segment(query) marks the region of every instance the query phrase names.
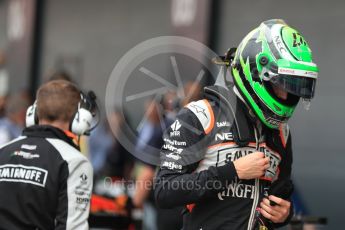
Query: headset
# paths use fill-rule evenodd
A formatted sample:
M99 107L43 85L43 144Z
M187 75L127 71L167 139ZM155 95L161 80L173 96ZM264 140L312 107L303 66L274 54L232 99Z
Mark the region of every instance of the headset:
M96 128L99 123L100 119L100 111L98 106L96 102L96 94L92 91L90 91L86 94L80 91L80 96L81 98L78 104L77 112L72 117L70 124L69 131L79 136L82 135L89 135L92 130ZM39 119L37 115L37 101L32 105L28 108L26 114L26 127L28 127L39 124ZM98 118L96 124L92 125L93 118L97 116Z

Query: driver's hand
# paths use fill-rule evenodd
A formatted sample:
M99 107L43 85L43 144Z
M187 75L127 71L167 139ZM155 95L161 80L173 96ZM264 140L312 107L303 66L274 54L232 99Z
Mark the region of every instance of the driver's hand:
M233 162L238 175L239 179L251 179L258 178L264 175L266 170L269 168L269 164L270 160L269 158L265 156L263 152L254 152L238 159Z
M269 199L265 198L263 200L260 204L261 209L260 211L262 215L266 218L270 220L274 223L281 223L285 221L289 215L290 211L291 202L275 196L271 195L270 194ZM273 206L270 205L270 200L275 202L277 204Z

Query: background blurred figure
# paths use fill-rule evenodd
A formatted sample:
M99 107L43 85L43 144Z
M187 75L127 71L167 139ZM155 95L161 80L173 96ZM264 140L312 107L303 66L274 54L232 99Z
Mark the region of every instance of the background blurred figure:
M89 153L90 159L94 169L95 176L102 177L108 176L114 179L123 179L128 180L130 176L133 165L133 160L132 156L120 143L116 138L116 133L121 130L122 126L124 123L122 115L119 110L115 108L109 119L110 125L107 120L106 120L98 127L94 131L91 135L89 139ZM108 126L111 125L112 129Z
M156 171L156 166L141 162L136 163L136 170L137 178L136 176L137 185L133 200L134 207L144 208L143 227L144 230L159 230L180 229L182 226L181 212L183 208L167 209L160 209L156 207L153 195L152 188L153 179ZM155 155L160 155L160 149L163 143L162 135L164 130L171 125L175 115L176 99L176 94L173 92L169 92L163 96L162 106L158 100L154 99L149 100L146 104L145 111L146 119L144 122L140 131L136 148L138 152L143 152Z
M173 122L174 121L176 117L177 111L178 110L180 105L179 106L180 101L177 97L177 96L176 92L170 91L169 91L165 94L164 94L162 102L164 111L164 116L169 122Z
M126 180L130 179L134 163L134 160L132 156L123 146L117 139L116 137L122 128L124 124L124 118L122 114L119 109L115 108L113 112L109 117L108 132L110 132L110 127L112 132L113 142L110 151L106 156L106 160L102 172L105 175L115 178L119 178Z
M139 161L136 165L136 182L136 190L134 194L133 201L133 206L144 209L143 224L143 230L157 230L157 211L155 205L152 189L152 184L154 175L156 169L154 165L150 165ZM163 144L162 135L162 129L160 117L162 116L162 111L161 106L154 98L146 103L145 108L145 120L139 133L136 151L140 153L145 152L154 155L159 153L160 146Z
M6 116L0 119L0 144L3 144L16 138L21 135L22 130L25 126L26 111L30 104L30 100L29 99L24 92L10 96L8 101L6 105Z
M152 183L155 172L155 166L147 164L143 162L138 162L136 165L136 182L136 190L134 194L133 201L133 206L144 209L143 224L143 230L156 230L157 215L154 203L152 188ZM162 111L161 106L156 99L152 99L145 103L145 119L140 130L137 142L136 151L140 153L159 154L158 148L159 149L163 142L161 135L162 134L162 130L160 118L162 115ZM158 150L154 152L151 150Z
M97 127L94 131L90 136L88 142L89 150L88 148L89 153L89 157L94 170L94 174L96 178L101 176L101 172L105 164L106 158L106 156L110 150L113 142L113 137L109 129L107 122L105 121L98 127Z

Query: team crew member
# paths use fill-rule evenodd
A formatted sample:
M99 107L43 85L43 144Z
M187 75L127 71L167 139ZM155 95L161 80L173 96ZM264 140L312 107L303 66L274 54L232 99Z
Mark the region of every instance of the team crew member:
M93 118L93 110L94 100L87 95L82 94L74 84L61 80L46 82L37 92L35 104L28 109L27 116L27 126L24 130L22 136L0 148L0 228L11 230L36 229L79 229L89 229L87 220L89 215L90 199L92 188L93 172L90 163L80 152L78 146L74 144L71 136L84 134L90 130L90 125Z
M236 229L273 229L288 223L293 213L290 198L293 186L290 178L292 161L291 136L287 124L300 98L308 102L313 97L318 68L312 61L311 51L301 34L281 20L270 20L264 22L245 37L237 49L230 49L226 56L216 62L224 66L224 73L214 86L205 87L205 99L188 104L178 115L176 120L164 135L164 144L161 151L161 166L155 181L155 195L158 205L168 208L180 205L186 205L183 230ZM234 84L230 81L227 69L231 72Z

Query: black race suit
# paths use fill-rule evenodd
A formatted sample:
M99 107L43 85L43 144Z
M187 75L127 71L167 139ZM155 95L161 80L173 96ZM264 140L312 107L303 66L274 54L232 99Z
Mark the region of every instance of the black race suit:
M13 230L48 230L52 229L65 230L84 230L89 229L87 221L89 215L90 197L92 188L93 172L90 164L86 157L81 154L70 138L66 136L64 132L56 128L49 126L33 126L24 130L22 136L7 145L0 148L0 229Z
M238 230L251 229L256 209L263 196L267 195L267 191L274 180L290 179L292 159L291 139L287 125L280 130L269 129L256 124L243 101L231 91L221 87L205 87L205 99L200 101L192 102L180 111L175 122L167 129L164 135L164 144L161 150L161 164L160 169L155 179L155 196L158 206L168 208L183 205L187 206L184 216L184 230L200 230L229 229ZM261 179L239 180L232 161L256 151L256 148L270 158L270 167ZM233 111L228 107L231 103ZM274 225L277 227L286 223ZM287 221L291 218L292 210ZM233 122L236 117L237 123Z

